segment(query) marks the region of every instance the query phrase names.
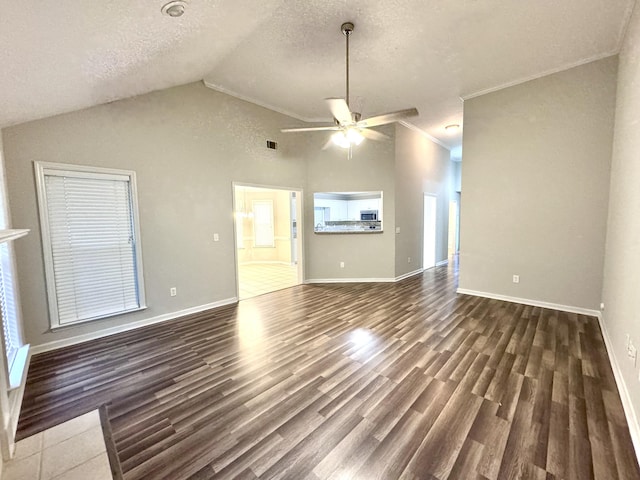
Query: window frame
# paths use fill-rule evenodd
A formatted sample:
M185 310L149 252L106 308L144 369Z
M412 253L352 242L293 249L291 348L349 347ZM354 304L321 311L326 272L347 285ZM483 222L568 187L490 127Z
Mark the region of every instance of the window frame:
M54 163L36 161L34 164L36 180L36 185L44 263L50 325L51 330L71 327L146 309L146 303L139 218L137 184L135 171L82 165ZM134 257L138 298L138 307L121 311L70 322L60 323L56 289L50 226L48 202L46 191L45 177L51 174L61 176L67 175L71 176L102 180L108 179L107 177L128 177L132 220L132 233L135 253Z
M275 237L274 204L272 199L257 199L252 201L253 223L253 238L254 248L275 248ZM263 243L258 241L260 240L258 230L258 215L256 215L256 206L261 206L263 205L268 206L269 210L269 221L268 225L270 229L271 234L268 242Z

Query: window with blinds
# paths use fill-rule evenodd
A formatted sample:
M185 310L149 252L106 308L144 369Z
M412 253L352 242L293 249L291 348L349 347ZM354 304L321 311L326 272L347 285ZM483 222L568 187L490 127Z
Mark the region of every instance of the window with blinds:
M254 247L275 247L274 228L273 202L270 200L256 200L252 202L254 226Z
M7 367L10 372L21 345L20 335L18 329L17 312L15 294L15 287L12 273L13 269L12 265L11 246L8 242L0 244L0 312L2 316L3 338L5 346L5 352L7 359Z
M50 312L52 327L61 326L98 319L145 308L139 245L134 172L55 164L37 163L38 190Z

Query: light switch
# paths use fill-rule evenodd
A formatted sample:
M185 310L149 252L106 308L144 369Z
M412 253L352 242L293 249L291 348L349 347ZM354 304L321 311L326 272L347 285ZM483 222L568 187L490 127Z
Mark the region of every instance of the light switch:
M214 233L213 238L214 242L218 242L219 240L219 235L218 233Z
M400 227L396 227L395 233L398 234L400 234Z

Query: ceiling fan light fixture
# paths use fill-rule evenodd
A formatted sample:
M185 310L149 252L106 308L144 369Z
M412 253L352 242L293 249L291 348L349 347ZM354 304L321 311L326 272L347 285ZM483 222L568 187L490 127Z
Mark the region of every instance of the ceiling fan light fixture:
M348 128L345 135L350 144L360 145L364 139L364 137L358 129L354 128Z
M347 148L351 145L344 131L336 131L331 137L332 140L334 144L342 148Z
M325 98L334 120L332 125L320 125L313 127L287 128L280 131L285 132L334 131L330 139L324 146L323 150L333 144L346 149L361 144L365 138L379 141L388 139L388 136L370 128L402 121L408 117L419 115L417 108L411 108L382 114L362 119L360 113L352 112L349 103L350 84L349 67L349 39L354 30L354 23L346 22L341 25L341 31L346 38L345 73L346 80L345 85L346 94L344 98ZM351 158L351 149L348 156Z
M333 134L331 138L334 144L343 148L348 148L353 145L357 146L361 144L364 139L364 137L361 132L356 128L350 127L343 130L338 131Z

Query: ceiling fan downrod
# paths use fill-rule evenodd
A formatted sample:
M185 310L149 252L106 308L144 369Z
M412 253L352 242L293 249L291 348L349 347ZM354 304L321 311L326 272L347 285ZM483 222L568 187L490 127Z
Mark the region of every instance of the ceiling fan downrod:
M346 96L345 101L346 99L347 106L349 106L349 38L352 33L354 29L354 24L351 22L346 22L341 25L341 32L345 35L346 39Z

